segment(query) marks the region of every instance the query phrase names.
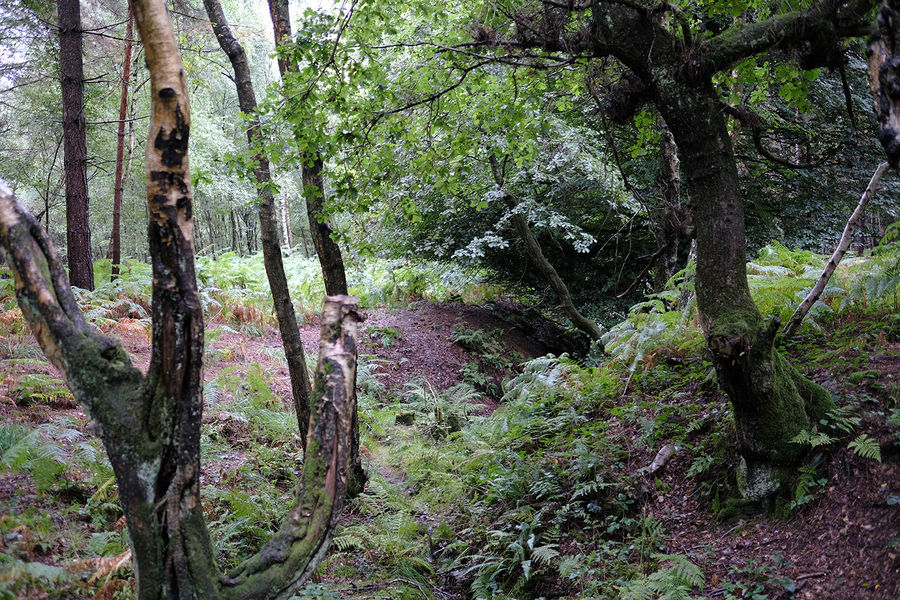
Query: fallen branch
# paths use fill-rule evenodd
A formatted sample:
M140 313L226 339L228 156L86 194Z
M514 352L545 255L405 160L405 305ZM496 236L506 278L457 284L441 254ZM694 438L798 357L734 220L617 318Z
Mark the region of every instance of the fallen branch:
M791 337L799 327L812 306L819 298L850 245L854 231L882 176L889 167L889 162L882 162L877 168L861 197L859 203L847 222L838 245L820 277L812 289L790 318L784 329L785 336Z

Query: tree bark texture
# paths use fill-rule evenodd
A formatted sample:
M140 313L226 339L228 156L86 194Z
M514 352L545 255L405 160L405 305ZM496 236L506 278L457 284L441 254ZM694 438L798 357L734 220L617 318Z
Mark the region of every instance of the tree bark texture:
M280 73L283 78L292 67L292 63L288 57L282 52L277 52L277 47L281 46L291 35L291 30L289 4L289 0L268 0L270 16L273 27L274 37L276 48L276 55Z
M710 83L701 87L681 87L682 99L668 94L657 103L679 147L683 167L692 196L697 238L697 271L695 283L700 318L721 384L732 402L742 463L738 475L742 494L749 499L757 500L776 492L790 476L794 466L802 457L805 448L789 441L834 406L830 395L823 389L802 377L774 347L774 336L779 324L777 320L767 325L750 295L746 274L746 246L744 213L733 150L717 96Z
M570 320L574 326L585 333L603 348L601 338L603 334L602 328L594 321L582 315L574 304L569 291L566 285L559 276L556 270L543 253L540 243L534 235L529 225L527 216L518 212L513 212L510 219L518 236L525 246L526 254L532 265L557 295L563 312ZM496 155L492 153L488 157L495 183L502 189L505 182L505 177ZM503 191L508 204L514 204L507 191Z
M662 204L661 215L657 224L657 234L659 246L659 262L655 277L654 290L661 291L678 269L678 259L683 241L688 241L693 235L693 219L689 208L681 203L681 188L680 163L674 138L668 130L664 129L660 136L661 169L658 179L662 189Z
M133 20L130 7L127 18L120 100L119 121L117 129L117 145L114 184L113 211L113 222L110 240L111 279L118 277L121 258L121 210L123 191L124 152L125 140L125 124L128 105L128 92L130 80L133 39Z
M279 329L287 360L294 404L304 448L306 447L310 410L310 398L311 390L304 351L283 265L269 161L262 148L264 144L258 119L254 115L257 103L246 53L231 30L218 0L204 0L204 4L220 46L231 62L234 71L240 110L251 117L247 131L248 142L258 164L254 171L259 201L259 218L265 269L272 293Z
M151 123L145 163L153 276L153 320L152 355L146 376L132 366L129 355L118 341L103 335L86 322L79 309L60 259L46 233L0 181L0 245L6 252L15 278L17 301L41 346L99 429L114 472L132 546L139 600L179 599L216 600L289 598L324 556L341 510L349 466L352 415L355 407L356 332L358 317L354 298L328 298L323 313L323 335L316 381L317 404L309 425L307 451L293 508L272 540L228 577L217 570L200 499L200 429L202 420L201 377L204 332L201 308L194 275L192 205L187 151L190 128L190 113L184 72L163 0L133 0L131 4L151 73Z
M794 335L811 308L821 295L838 265L849 248L855 229L876 189L881 178L889 167L889 162L883 162L876 169L867 187L862 194L857 206L846 224L839 242L833 254L819 279L792 315L784 329L785 335L790 336Z
M79 0L58 0L60 51L60 74L61 78L64 164L66 191L67 253L71 284L91 291L94 287L91 251L91 235L89 225L89 201L87 179L86 125L84 112L82 38Z
M879 126L878 137L885 151L889 165L893 168L900 168L900 0L884 0L877 18L879 32L870 39L868 63L868 74L870 85L874 98L874 108Z
M355 383L356 379L356 340L359 317L356 299L348 296L328 296L323 309L319 358L313 384L314 408L309 425L308 442L295 502L277 533L256 555L237 568L223 580L223 598L238 600L252 600L287 599L305 582L325 555L340 516L348 484L351 455L352 422L356 407Z
M321 157L315 157L310 164L305 162L302 167L302 178L311 235L322 270L327 295L338 295L347 293L347 286L344 265L340 248L333 238L333 230L325 217L324 208L324 183L322 174L324 165Z

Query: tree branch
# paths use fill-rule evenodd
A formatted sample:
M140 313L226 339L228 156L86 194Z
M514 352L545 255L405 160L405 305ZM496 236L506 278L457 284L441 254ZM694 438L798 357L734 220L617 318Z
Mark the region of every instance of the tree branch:
M823 47L833 48L836 41L843 37L867 34L871 29L867 16L873 6L872 0L823 0L804 10L776 16L765 20L732 27L716 37L706 42L695 52L691 53L683 66L686 73L695 80L700 80L731 67L747 57L778 47L797 47L800 42L812 42L816 48Z
M862 195L856 208L847 221L838 245L819 279L806 297L795 311L784 328L785 335L790 337L796 332L808 312L821 295L827 284L850 245L854 231L881 178L890 166L888 162L883 162L877 168Z

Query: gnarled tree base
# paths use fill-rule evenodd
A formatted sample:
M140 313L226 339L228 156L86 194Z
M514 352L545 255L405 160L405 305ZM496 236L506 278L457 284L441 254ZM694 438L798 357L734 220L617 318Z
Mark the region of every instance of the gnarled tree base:
M729 337L710 335L709 342L720 383L732 401L739 450L742 457L737 476L741 496L750 500L760 500L775 493L792 478L797 464L802 460L805 450L803 446L789 441L820 418L835 405L830 395L825 389L802 376L774 347L774 334L780 323L776 320L752 337L746 335Z

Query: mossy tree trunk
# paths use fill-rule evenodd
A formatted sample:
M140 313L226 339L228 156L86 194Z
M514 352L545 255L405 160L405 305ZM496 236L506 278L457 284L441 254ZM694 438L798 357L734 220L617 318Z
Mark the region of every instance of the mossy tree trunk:
M229 26L221 6L218 0L204 0L204 4L220 46L228 57L232 65L240 110L250 116L247 132L248 141L257 165L254 170L259 204L260 230L265 269L272 293L274 306L287 361L294 403L303 444L305 449L310 411L310 386L304 351L283 265L269 160L263 149L265 144L259 122L255 115L257 103L246 53Z
M148 187L149 236L153 275L153 329L151 362L146 376L134 367L120 342L99 333L81 314L60 259L44 230L0 181L0 245L6 252L15 278L18 303L41 346L99 429L115 475L132 545L139 599L256 599L287 598L305 581L325 554L342 507L350 454L350 428L355 407L356 345L356 300L344 296L327 298L323 316L323 336L315 382L316 408L310 420L306 455L293 506L276 535L256 554L227 576L218 571L203 514L200 495L200 449L202 361L204 332L202 309L194 276L192 203L188 162L190 115L185 75L163 0L134 0L131 4L151 74L151 124L145 164Z
M744 212L739 189L736 163L719 101L711 85L685 90L675 106L660 101L659 105L680 149L682 164L692 196L697 238L697 268L695 285L701 322L720 382L732 402L742 463L738 475L742 494L749 499L760 499L775 492L787 478L804 453L804 448L789 441L834 406L831 397L825 390L802 377L774 347L774 337L779 325L777 320L766 322L751 298L746 273L746 246Z
M766 323L750 296L746 275L746 248L744 214L733 147L726 128L724 106L712 82L714 74L729 69L742 59L776 48L832 47L842 39L865 33L872 0L822 1L804 9L752 23L737 24L718 35L698 41L691 38L690 23L673 7L679 27L670 27L666 10L641 10L630 4L592 2L590 46L596 56L613 56L641 81L642 100L654 102L675 139L692 204L697 245L696 291L701 321L721 384L733 404L739 447L743 460L739 475L743 495L757 500L778 490L801 458L804 449L789 440L834 405L828 392L802 377L773 346L778 323Z

